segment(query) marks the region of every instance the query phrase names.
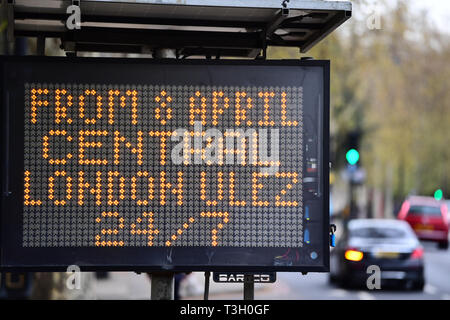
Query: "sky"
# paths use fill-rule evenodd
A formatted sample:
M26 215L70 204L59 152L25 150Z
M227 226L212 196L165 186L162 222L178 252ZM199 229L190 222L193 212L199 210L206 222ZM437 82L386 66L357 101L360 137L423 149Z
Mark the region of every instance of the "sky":
M430 22L443 31L450 33L450 0L407 0L407 2L410 6L411 10L416 13L420 13L424 8L428 13L428 18ZM367 14L366 10L370 10L371 5L378 3L387 3L389 6L394 7L398 0L365 0L365 2L369 4L364 7L360 7L354 4L353 8L355 16L362 13L357 11L363 11L362 14ZM342 1L347 1L345 0L339 0Z
M450 0L406 0L413 12L418 13L425 9L428 11L428 18L431 23L443 31L450 33ZM377 3L387 3L390 7L394 7L397 1L398 0L365 0L366 5L362 7L355 3L353 5L354 16L365 16L371 14L373 9ZM347 0L337 0L340 1L349 1Z
M450 0L408 0L412 3L414 10L429 9L429 18L432 19L433 23L436 23L436 26L445 31L450 33Z

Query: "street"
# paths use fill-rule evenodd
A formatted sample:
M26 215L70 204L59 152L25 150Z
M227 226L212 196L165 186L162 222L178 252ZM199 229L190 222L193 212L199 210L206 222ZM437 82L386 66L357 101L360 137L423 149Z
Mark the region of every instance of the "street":
M328 283L328 274L309 274L305 276L295 273L277 273L277 282L271 290L262 290L254 294L256 299L309 300L396 300L400 299L411 300L450 300L450 275L448 271L450 270L450 251L438 250L434 243L423 243L425 250L425 261L426 285L423 292L398 290L387 289L387 290L349 290L338 288ZM237 294L234 298L241 298L241 294Z
M328 284L328 274L310 274L305 276L289 273L278 273L277 292L273 297L272 294L265 296L265 292L260 295L256 294L256 299L272 299L272 297L277 299L314 300L373 300L377 299L386 300L402 299L411 300L423 300L425 299L450 300L450 276L447 271L450 270L450 251L442 251L435 248L434 244L425 244L426 282L424 292L397 290L388 289L384 290L349 290L338 288Z
M450 300L450 250L438 250L434 243L423 243L425 250L425 262L426 284L424 291L411 291L387 289L375 290L351 289L342 289L328 283L328 274L312 273L305 276L298 273L277 273L277 280L276 284L255 285L255 300L262 300ZM94 299L150 299L150 282L147 276L143 274L113 272L106 280L96 280ZM214 283L211 279L210 300L243 300L242 284L226 284ZM203 273L192 273L182 286L182 299L203 300Z

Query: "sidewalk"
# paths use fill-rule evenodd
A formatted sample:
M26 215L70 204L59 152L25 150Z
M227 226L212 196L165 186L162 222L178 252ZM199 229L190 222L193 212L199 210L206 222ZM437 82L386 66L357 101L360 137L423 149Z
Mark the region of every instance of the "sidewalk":
M131 272L109 272L107 279L95 279L95 285L92 286L93 294L91 295L93 299L106 300L112 299L123 300L133 299L131 300L150 299L151 283L147 274L138 274ZM181 284L180 289L180 294L183 299L187 299L198 300L203 299L204 287L204 272L194 272L186 277ZM215 283L212 279L212 274L211 276L209 293L210 299L242 299L243 293L243 283ZM273 284L255 284L255 295L260 293L269 291L273 288Z
M147 274L137 274L133 272L109 272L107 279L94 279L95 282L93 298L101 300L143 300L150 299L150 280Z

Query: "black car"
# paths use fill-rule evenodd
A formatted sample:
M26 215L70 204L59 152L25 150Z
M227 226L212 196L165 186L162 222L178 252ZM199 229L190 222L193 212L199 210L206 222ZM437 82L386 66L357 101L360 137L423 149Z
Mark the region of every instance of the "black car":
M378 266L381 271L381 288L394 285L413 290L423 290L425 284L423 250L418 239L407 222L395 220L359 219L348 222L348 230L338 242L336 248L331 252L330 265L330 282L335 283L343 287L364 286L372 273L368 273L368 267L372 265Z

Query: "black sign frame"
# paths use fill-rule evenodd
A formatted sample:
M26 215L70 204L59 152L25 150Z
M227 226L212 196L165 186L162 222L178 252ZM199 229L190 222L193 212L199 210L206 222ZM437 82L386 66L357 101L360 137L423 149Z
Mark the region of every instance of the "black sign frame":
M288 271L293 272L329 272L329 140L330 68L329 61L321 60L253 60L171 60L55 57L1 57L0 63L2 114L2 167L0 237L0 270L9 271L65 271L69 265L77 265L84 271L110 270L123 271L160 271L183 272L189 271L256 272ZM60 80L52 78L52 74L70 68L74 69L83 64L89 68L108 65L120 66L115 74L120 77L129 68L151 67L152 65L173 66L209 66L213 67L217 65L236 66L300 67L304 68L313 67L321 68L323 72L323 95L321 120L323 128L319 156L322 163L319 182L322 186L322 237L320 247L322 256L320 263L309 265L250 265L237 263L227 264L230 258L234 261L239 261L239 256L256 257L270 254L274 256L290 248L271 248L189 247L189 251L185 247L152 248L161 257L159 262L145 257L148 253L147 248L101 248L101 255L98 248L21 248L21 229L17 229L21 224L22 217L18 215L6 218L7 212L13 212L18 204L23 204L23 136L24 116L23 111L17 105L21 103L14 89L12 79L26 75L30 81L37 76L30 68L33 64L51 66L53 71L48 74L42 74L42 81L64 81L63 75L58 76ZM185 262L168 264L167 256L177 256L177 252L183 255L183 250L190 252L184 254ZM90 74L86 82L95 81L101 72ZM214 263L208 262L213 256L218 259ZM108 73L100 76L107 80ZM22 178L13 180L13 176ZM13 65L22 70L15 70ZM199 256L203 257L198 264Z

